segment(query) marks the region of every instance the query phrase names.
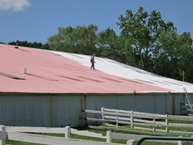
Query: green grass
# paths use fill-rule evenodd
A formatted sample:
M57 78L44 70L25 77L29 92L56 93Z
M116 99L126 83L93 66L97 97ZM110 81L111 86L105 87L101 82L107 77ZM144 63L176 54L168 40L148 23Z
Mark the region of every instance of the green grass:
M39 145L37 144L27 143L23 142L13 141L6 141L6 145Z
M180 120L182 121L176 120L169 120L169 123L174 123L187 124L193 124L193 121L186 121Z

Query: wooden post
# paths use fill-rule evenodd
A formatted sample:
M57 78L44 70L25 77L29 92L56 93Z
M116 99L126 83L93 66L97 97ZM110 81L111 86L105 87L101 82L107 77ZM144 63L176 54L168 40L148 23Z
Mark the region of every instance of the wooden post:
M157 131L155 129L155 117L153 117L153 132Z
M183 145L183 143L180 139L178 142L178 145ZM183 136L178 136L181 137Z
M129 140L128 140L126 145L135 145L135 140L131 139Z
M131 124L131 129L134 129L133 120L133 110L131 110L130 122Z
M103 112L104 112L104 107L101 107L101 112ZM104 114L102 113L102 118L104 121Z
M183 142L182 141L178 141L178 145L183 145Z
M116 128L118 128L118 115L117 114L118 112L116 110Z
M5 131L5 126L1 125L0 127L0 131ZM0 140L0 145L5 145L5 140Z
M168 124L169 126L168 118L168 114L166 114L166 120L165 118L166 126L166 133L169 133Z
M107 143L111 143L112 141L112 136L111 131L107 131L106 134L106 141Z
M66 139L70 138L70 132L71 134L70 128L71 127L67 126L65 128L65 137Z

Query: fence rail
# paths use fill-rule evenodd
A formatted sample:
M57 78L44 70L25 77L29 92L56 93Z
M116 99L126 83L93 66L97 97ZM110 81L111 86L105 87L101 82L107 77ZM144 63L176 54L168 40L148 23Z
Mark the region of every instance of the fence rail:
M77 135L90 137L101 138L106 139L106 137L101 134L96 133L87 131L80 131L76 129L70 128L70 130L66 130L68 129L67 127L63 128L56 128L40 127L19 127L11 126L7 126L5 127L6 131L13 132L19 132L34 133L44 133L59 134L64 134L64 137L66 133L67 135L69 131L71 135L72 134L73 134Z
M174 120L193 121L193 116L185 116L161 114L146 113L142 112L130 111L114 109L110 109L102 107L101 110L102 111L94 110L90 110L86 109L85 112L88 114L101 114L101 118L96 118L86 117L86 120L90 121L105 122L111 123L115 123L117 128L118 128L119 124L122 124L131 125L131 129L135 129L148 130L155 132L177 133L192 134L193 134L193 132L185 131L176 131L172 130L172 128L181 129L193 129L193 124L172 123L169 123L169 120ZM160 127L165 129L158 129L158 127L160 128ZM140 126L144 126L145 127L140 127ZM147 127L151 127L152 128L147 128Z

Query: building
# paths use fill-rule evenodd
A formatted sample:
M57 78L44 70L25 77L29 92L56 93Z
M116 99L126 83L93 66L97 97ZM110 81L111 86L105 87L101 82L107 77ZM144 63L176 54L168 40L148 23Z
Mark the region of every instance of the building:
M55 127L68 125L75 127L82 125L82 114L81 110L85 109L92 109L99 110L103 107L139 111L155 113L180 114L184 113L181 107L181 103L186 103L186 100L183 88L184 86L186 88L190 96L193 97L193 84L188 83L175 80L156 75L109 59L96 57L96 70L90 69L90 56L59 52L36 49L0 44L0 64L1 68L0 73L0 124L6 125L27 126L55 126Z

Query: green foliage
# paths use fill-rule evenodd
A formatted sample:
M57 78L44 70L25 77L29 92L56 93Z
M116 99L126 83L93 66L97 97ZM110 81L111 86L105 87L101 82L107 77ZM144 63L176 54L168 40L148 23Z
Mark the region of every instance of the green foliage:
M97 54L100 56L109 58L114 60L121 61L121 52L119 52L120 48L119 43L119 38L116 34L114 30L110 28L108 28L104 31L101 31L98 35L97 46L98 50L97 48Z
M193 64L191 60L193 59L193 54L192 43L193 41L191 37L190 33L183 33L182 35L178 35L177 32L171 31L168 33L162 33L159 39L159 46L161 51L160 51L158 56L155 60L156 64L155 62L156 67L153 69L158 69L158 66L161 70L161 71L156 73L160 73L160 74L165 76L170 77L177 79L182 80L183 76L183 70L185 73L185 81L192 82L193 82L193 79L191 73L193 70ZM160 63L156 62L157 61L161 62Z
M45 49L49 49L49 48L48 44L44 44L43 46L43 44L39 42L40 43L35 42L31 43L27 41L21 41L17 40L16 42L11 42L7 44L12 45L21 46L34 48Z
M61 51L77 53L82 54L91 54L95 53L96 49L96 42L97 38L96 31L98 30L97 26L91 25L87 26L89 27L83 26L77 26L76 28L72 28L71 26L64 28L59 27L58 30L57 34L48 38L48 43L49 47L53 49L53 50L57 50Z
M123 40L124 46L120 48L124 50L124 54L125 52L129 53L124 57L130 56L135 61L128 61L133 63L132 64L132 65L143 69L148 70L151 65L151 59L153 56L153 51L155 48L156 42L162 32L168 32L171 30L175 30L175 28L171 22L166 23L162 20L160 12L152 11L149 15L141 6L136 14L132 14L132 10L127 10L125 15L127 15L125 17L121 15L119 18L120 23L119 21L117 24L119 27L121 31L121 35Z

